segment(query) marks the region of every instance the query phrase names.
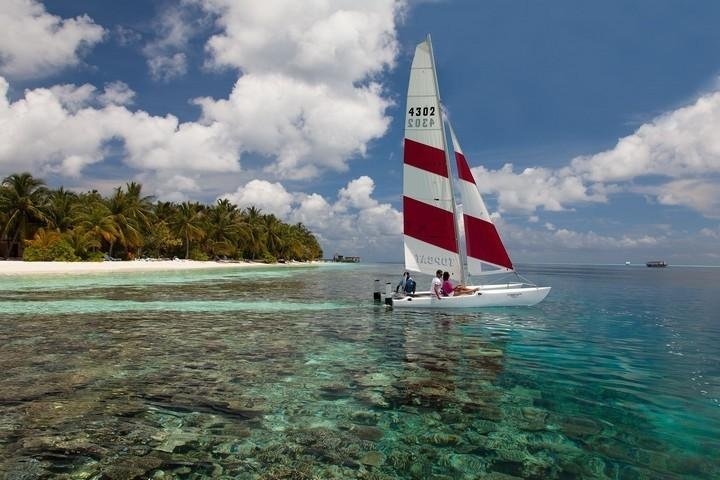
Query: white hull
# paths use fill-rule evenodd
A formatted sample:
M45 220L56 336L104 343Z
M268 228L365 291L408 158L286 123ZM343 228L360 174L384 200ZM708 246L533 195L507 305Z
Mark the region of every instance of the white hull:
M495 288L489 288L485 285L483 289L473 294L437 298L425 292L411 296L392 298L391 308L432 309L444 309L495 307L524 306L533 306L545 299L552 287L532 287L512 286L508 288L504 285Z

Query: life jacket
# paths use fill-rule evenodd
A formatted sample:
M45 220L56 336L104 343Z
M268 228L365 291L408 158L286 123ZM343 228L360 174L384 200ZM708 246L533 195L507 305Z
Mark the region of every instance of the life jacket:
M408 278L405 283L405 287L404 289L406 293L412 293L414 292L416 287L416 283L412 278Z

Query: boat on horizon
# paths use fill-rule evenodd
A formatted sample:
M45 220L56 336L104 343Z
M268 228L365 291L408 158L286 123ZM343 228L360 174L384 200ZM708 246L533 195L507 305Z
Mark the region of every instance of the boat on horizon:
M403 180L404 253L406 270L434 275L437 269L449 272L452 280L477 290L473 293L439 298L427 291L405 296L392 295L386 290L386 304L394 308L430 308L441 309L536 305L547 296L552 287L539 287L518 274L512 262L484 203L464 154L450 123L443 117L431 40L429 34L426 40L417 45L411 68L407 97L405 124ZM462 205L462 213L458 212L451 178L450 155L446 138L446 121L451 135L458 175L457 183ZM513 282L498 282L469 285L469 276L489 276L499 274L514 275ZM463 220L465 249L461 249L458 220L460 214Z
M667 267L667 263L665 261L661 260L656 260L658 261L650 261L646 262L646 266L652 268L662 268Z

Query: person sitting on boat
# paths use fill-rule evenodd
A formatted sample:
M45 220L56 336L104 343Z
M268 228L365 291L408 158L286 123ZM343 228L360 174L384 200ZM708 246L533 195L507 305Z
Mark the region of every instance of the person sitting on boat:
M442 298L443 294L442 293L442 282L443 270L436 270L436 276L433 278L431 286L431 293L434 297L438 299L438 300Z
M405 295L408 295L413 296L415 293L416 287L416 283L412 277L408 274L406 281L405 280L404 291Z
M477 288L470 288L460 285L453 286L450 280L450 276L449 272L443 272L442 294L445 296L463 295L470 294L474 293L480 289Z
M401 291L405 292L406 284L407 280L410 278L410 274L406 271L403 275L400 281L397 285L395 291L397 294Z

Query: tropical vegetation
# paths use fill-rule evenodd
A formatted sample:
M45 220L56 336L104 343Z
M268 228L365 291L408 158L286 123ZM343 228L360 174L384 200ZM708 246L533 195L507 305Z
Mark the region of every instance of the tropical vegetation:
M60 188L55 190L48 188L43 181L27 173L17 173L5 177L0 184L0 257L21 257L26 260L47 261L101 260L110 258L131 259L146 257L162 258L215 259L246 259L273 262L284 259L304 261L322 258L322 251L316 238L302 223L287 224L271 213L264 213L253 206L241 209L226 199L219 199L213 206L190 201L179 203L155 201L154 197L143 195L141 184L133 182L117 188L107 197L95 191L77 193Z

